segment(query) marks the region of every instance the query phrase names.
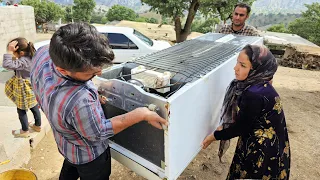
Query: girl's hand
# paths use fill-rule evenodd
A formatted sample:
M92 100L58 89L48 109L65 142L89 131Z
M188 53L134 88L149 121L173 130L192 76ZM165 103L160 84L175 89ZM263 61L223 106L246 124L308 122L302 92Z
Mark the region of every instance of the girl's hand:
M223 126L222 125L218 127L217 127L216 131L220 131L223 130Z
M202 148L205 149L214 141L216 141L216 140L213 134L212 133L206 137L202 143Z
M17 47L18 41L13 41L9 43L8 48L8 52L13 52L11 53L18 51L16 50L20 47L18 45Z

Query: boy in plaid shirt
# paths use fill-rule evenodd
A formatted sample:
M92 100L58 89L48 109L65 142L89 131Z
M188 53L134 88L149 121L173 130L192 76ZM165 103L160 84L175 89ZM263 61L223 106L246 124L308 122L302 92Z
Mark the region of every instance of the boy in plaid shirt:
M97 89L91 80L94 76L102 74L102 68L104 64L111 65L114 58L114 54L109 46L108 40L103 36L91 25L80 23L76 23L63 26L56 32L51 39L50 46L44 46L38 49L36 54L33 59L31 75L31 81L37 99L43 111L50 123L59 151L65 158L60 175L59 180L76 180L80 177L81 180L108 180L111 172L111 159L108 139L114 135L133 125L142 121L146 121L151 125L162 130L161 124L167 125L166 120L162 118L156 113L141 107L122 115L116 116L110 119L106 118L102 109L100 99Z

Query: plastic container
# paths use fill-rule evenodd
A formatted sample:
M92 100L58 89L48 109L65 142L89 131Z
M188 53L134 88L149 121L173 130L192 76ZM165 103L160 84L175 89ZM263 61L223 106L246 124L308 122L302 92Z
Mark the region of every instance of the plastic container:
M28 170L24 169L14 169L12 170L11 170L0 173L0 180L37 180L37 176L32 172Z

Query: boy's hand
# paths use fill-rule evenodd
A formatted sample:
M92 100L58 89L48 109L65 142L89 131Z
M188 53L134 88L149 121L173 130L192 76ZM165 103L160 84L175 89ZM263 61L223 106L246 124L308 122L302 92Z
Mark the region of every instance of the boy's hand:
M99 95L99 100L101 104L105 104L107 102L107 98L105 96L101 95Z

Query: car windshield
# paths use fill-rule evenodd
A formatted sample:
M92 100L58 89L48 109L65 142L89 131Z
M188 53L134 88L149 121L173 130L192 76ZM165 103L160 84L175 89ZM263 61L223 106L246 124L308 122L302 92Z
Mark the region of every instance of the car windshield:
M149 38L144 35L138 31L136 30L135 29L133 34L143 41L147 44L151 46L153 46L153 41Z

